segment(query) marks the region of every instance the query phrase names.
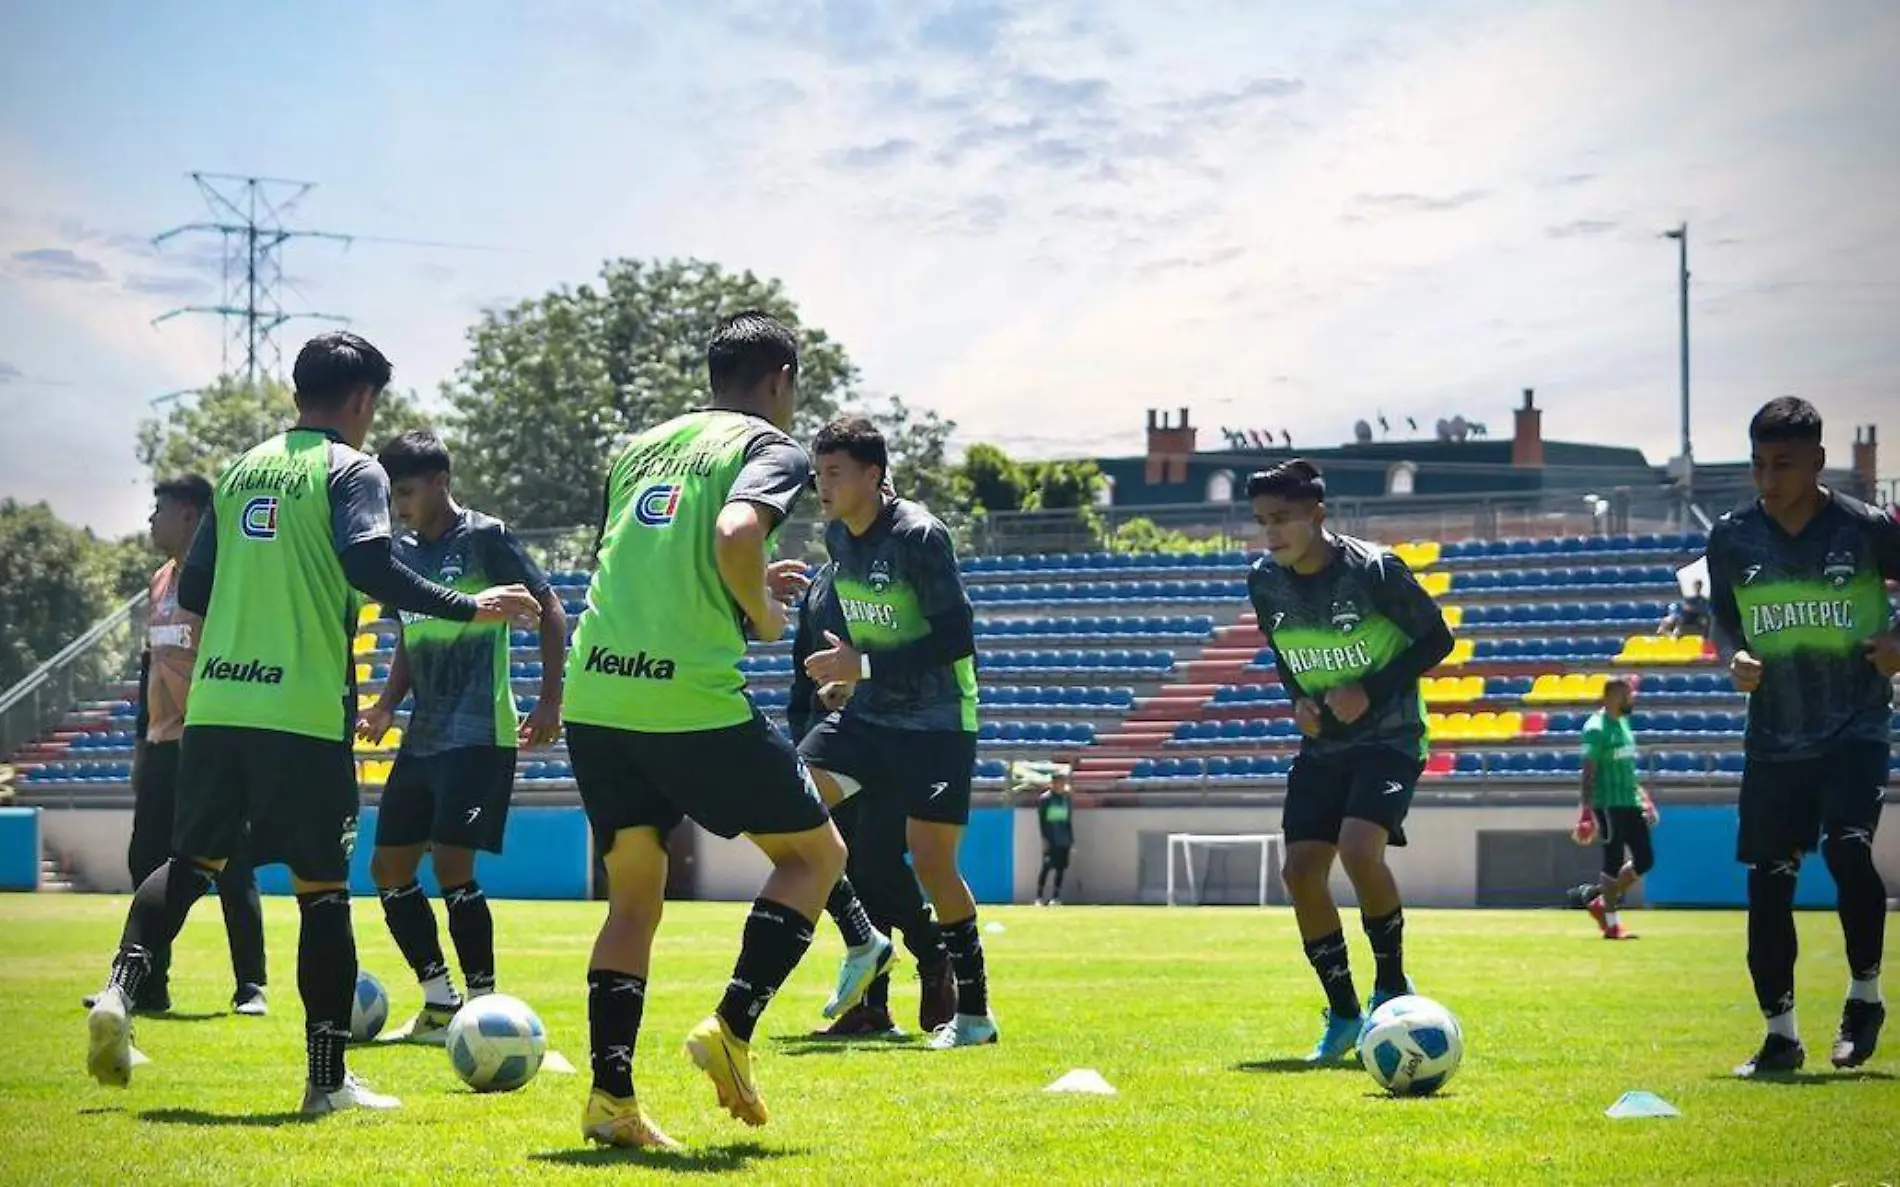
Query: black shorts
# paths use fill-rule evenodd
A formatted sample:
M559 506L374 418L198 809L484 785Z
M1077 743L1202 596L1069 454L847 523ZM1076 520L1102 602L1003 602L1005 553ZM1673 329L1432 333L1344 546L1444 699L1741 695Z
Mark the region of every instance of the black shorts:
M618 829L652 826L663 839L686 816L720 837L799 833L823 826L830 818L798 754L786 736L756 711L749 721L721 729L675 733L640 732L572 722L566 728L570 760L599 853L607 853Z
M800 754L812 768L855 779L869 795L894 797L911 819L962 826L968 824L978 736L965 731L907 730L866 723L852 714L831 714L810 731L800 745Z
M1050 870L1066 870L1070 862L1071 846L1067 845L1058 846L1046 844L1043 857L1043 866Z
M1654 865L1653 849L1647 816L1641 807L1610 807L1593 810L1603 848L1602 874L1611 878L1619 876L1626 861L1634 866L1639 876L1647 873Z
M1879 742L1851 742L1811 759L1784 762L1746 761L1740 790L1737 860L1748 865L1793 860L1816 849L1818 842L1851 829L1864 829L1871 835L1878 823L1888 776L1889 746Z
M1406 846L1402 825L1424 766L1420 760L1394 750L1368 749L1318 759L1303 752L1295 758L1288 779L1282 823L1285 842L1314 841L1337 845L1343 820L1349 817L1366 820L1386 828L1392 846Z
M356 836L359 800L356 773L350 743L258 728L221 726L187 726L181 743L172 851L182 857L227 860L238 854L248 832L250 856L254 865L286 864L295 878L308 882L347 882Z
M517 751L513 747L469 746L421 757L399 750L379 804L375 842L378 847L411 846L428 842L501 854L506 820L515 775Z

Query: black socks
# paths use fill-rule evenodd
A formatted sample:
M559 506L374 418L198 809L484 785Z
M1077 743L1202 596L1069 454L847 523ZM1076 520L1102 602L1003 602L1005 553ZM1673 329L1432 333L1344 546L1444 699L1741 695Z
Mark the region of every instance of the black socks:
M812 923L790 908L762 898L755 900L744 927L741 950L717 1013L737 1038L749 1043L760 1015L805 954L813 938Z
M601 969L588 972L588 1010L593 1086L622 1100L635 1094L632 1076L633 1057L643 1013L646 980L633 974Z

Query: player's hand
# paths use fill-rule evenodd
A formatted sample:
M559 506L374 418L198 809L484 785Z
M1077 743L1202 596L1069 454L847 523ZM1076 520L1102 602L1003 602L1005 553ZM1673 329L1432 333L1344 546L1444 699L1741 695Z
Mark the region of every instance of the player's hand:
M1294 713L1296 724L1302 734L1310 738L1317 738L1320 734L1322 722L1320 705L1310 699L1302 698L1295 704Z
M824 637L830 647L813 653L805 659L805 669L808 676L822 688L834 684L855 685L861 677L862 665L862 654L831 631L826 631Z
M834 712L842 708L851 698L854 692L854 686L839 682L835 682L826 685L819 690L819 701L826 709Z
M1645 820L1648 825L1653 826L1658 823L1660 814L1652 798L1646 790L1638 788Z
M560 739L562 720L560 698L544 695L538 699L534 708L520 726L517 735L518 746L525 748L550 746Z
M393 708L379 701L376 705L359 713L356 725L356 736L370 745L378 745L391 729L394 719Z
M1737 690L1746 693L1753 693L1760 685L1763 669L1761 662L1750 653L1744 650L1738 650L1730 659L1729 668L1734 686Z
M777 642L785 636L789 625L788 612L786 606L774 597L767 597L766 602L765 617L763 621L752 619L750 623L754 636L759 642L768 643Z
M1597 827L1594 814L1588 806L1582 806L1577 822L1571 832L1572 841L1579 846L1586 847L1593 843L1596 837Z
M795 559L783 559L767 565L767 584L775 600L783 602L791 602L811 584L804 561Z
M474 621L479 623L516 622L531 623L539 621L542 603L523 586L518 584L490 587L475 595L477 609Z
M1330 690L1325 697L1325 705L1342 724L1350 725L1364 715L1369 707L1369 699L1362 685L1353 683Z
M1867 659L1883 677L1891 678L1900 673L1900 635L1893 632L1884 632L1864 641L1863 646Z

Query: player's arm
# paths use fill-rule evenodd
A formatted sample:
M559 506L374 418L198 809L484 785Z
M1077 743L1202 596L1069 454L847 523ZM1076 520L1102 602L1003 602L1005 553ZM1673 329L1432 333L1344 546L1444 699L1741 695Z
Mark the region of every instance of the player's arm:
M539 604L538 625L541 669L540 686L535 706L520 727L519 744L534 746L549 745L559 739L567 644L568 625L565 609L546 574L528 553L518 537L504 525L496 525L488 540L488 572L504 584L521 584Z
M412 689L413 681L404 638L399 635L387 678L375 704L359 714L355 734L370 745L380 745L393 723L396 712Z
M149 721L149 691L152 656L149 647L141 651L134 728L134 754L133 758L134 786L138 783L137 773L146 755Z
M1885 581L1900 581L1900 522L1891 515L1875 511L1875 518L1871 525L1874 558L1880 577ZM1886 630L1875 635L1864 643L1868 660L1885 676L1890 678L1900 673L1900 620L1890 615Z
M1455 642L1436 601L1424 590L1406 564L1395 555L1387 553L1380 558L1379 569L1369 588L1372 604L1412 641L1391 662L1361 680L1370 712L1398 696L1413 694L1419 680L1444 660L1452 652Z
M209 608L216 567L217 537L215 509L214 505L205 509L195 533L183 567L179 574L176 595L180 608L202 618Z
M1726 663L1735 687L1744 693L1751 693L1760 685L1763 670L1760 661L1747 650L1747 640L1734 590L1730 559L1728 555L1726 521L1717 523L1711 531L1706 554L1709 584L1709 603L1712 627L1711 634L1719 657Z
M753 450L733 483L715 526L715 561L722 581L760 640L769 643L782 638L788 624L785 607L773 594L767 560L767 541L772 531L788 517L811 477L811 463L803 448L784 438L766 438Z
M814 704L817 694L817 685L804 670L804 661L814 648L814 600L820 593L819 583L814 582L800 601L796 622L792 652L792 681L788 694L787 723L794 741L801 739L809 730L815 711Z

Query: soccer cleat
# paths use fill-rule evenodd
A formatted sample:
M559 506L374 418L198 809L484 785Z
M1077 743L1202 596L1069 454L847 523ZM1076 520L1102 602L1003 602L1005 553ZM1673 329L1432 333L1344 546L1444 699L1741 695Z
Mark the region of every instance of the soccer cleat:
M1347 1017L1335 1016L1329 1008L1321 1012L1326 1025L1321 1037L1313 1049L1304 1058L1306 1063L1319 1064L1345 1061L1355 1052L1364 1022L1361 1017Z
M1627 929L1620 924L1606 929L1603 933L1603 938L1607 940L1633 940L1639 938L1637 934Z
M1388 1002L1398 997L1414 994L1416 990L1413 980L1408 976L1405 980L1404 990L1398 992L1388 991L1376 987L1367 1002L1364 1017L1369 1019L1372 1013Z
M835 1019L858 1004L873 981L890 971L896 963L895 945L888 937L878 933L871 942L858 948L848 949L840 968L836 990L821 1012L824 1018Z
M1848 1000L1844 1006L1840 1028L1831 1051L1830 1060L1834 1067L1844 1069L1859 1067L1867 1061L1874 1053L1886 1011L1883 1003Z
M638 1105L636 1097L616 1098L600 1088L593 1088L584 1107L581 1129L584 1141L613 1147L665 1150L678 1150L684 1147L657 1127Z
M1587 911L1606 938L1612 938L1610 934L1612 928L1607 919L1607 913L1602 899L1599 897L1588 901L1585 905Z
M843 1014L829 1027L812 1032L810 1037L826 1039L881 1038L901 1035L887 1006L874 1006L862 1001Z
M1805 1062L1805 1049L1799 1040L1789 1039L1779 1035L1769 1034L1756 1054L1747 1061L1734 1069L1734 1074L1741 1078L1752 1078L1760 1076L1794 1072L1802 1068Z
M87 1061L87 1071L101 1086L128 1087L133 1064L131 1043L132 1026L125 994L117 988L108 988L99 994L88 1016L89 1046Z
M374 1092L352 1073L346 1073L343 1084L335 1090L324 1091L307 1082L301 1113L306 1116L319 1116L353 1109L392 1110L402 1107L400 1100L394 1097Z
M972 1015L957 1013L953 1020L937 1028L932 1035L929 1043L930 1049L943 1050L963 1047L995 1044L999 1042L1000 1032L993 1019L987 1015Z
M425 1003L408 1025L402 1041L423 1045L446 1047L448 1026L461 1007L459 1002L446 1005Z
M918 1012L918 1024L921 1033L932 1034L944 1025L953 1021L956 1015L959 997L952 967L947 957L932 969L919 968L920 994Z
M134 1002L130 1012L134 1015L143 1015L154 1016L169 1013L172 1009L172 1003L167 990L146 991L141 994L140 1000ZM104 993L93 993L82 998L82 1006L89 1011L97 1004Z
M737 1119L752 1127L764 1126L769 1114L753 1079L752 1055L749 1044L736 1038L721 1017L714 1013L690 1032L685 1041L686 1052L693 1061L714 1083L719 1104Z
M233 996L233 1010L237 1015L252 1017L262 1017L267 1015L268 1011L265 987L248 983L239 987Z
M1566 890L1565 895L1568 906L1575 909L1584 909L1591 902L1600 898L1602 888L1600 883L1593 882L1580 884Z

